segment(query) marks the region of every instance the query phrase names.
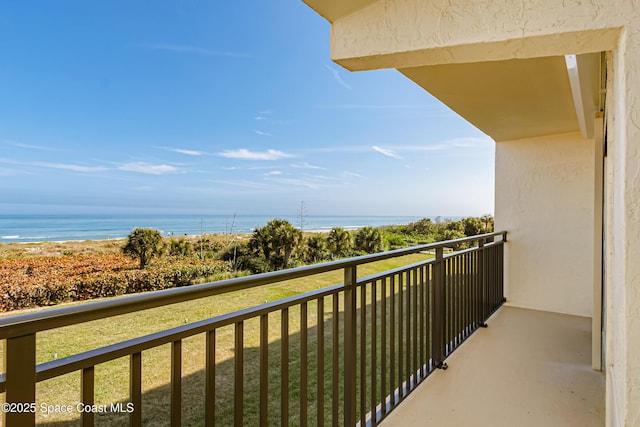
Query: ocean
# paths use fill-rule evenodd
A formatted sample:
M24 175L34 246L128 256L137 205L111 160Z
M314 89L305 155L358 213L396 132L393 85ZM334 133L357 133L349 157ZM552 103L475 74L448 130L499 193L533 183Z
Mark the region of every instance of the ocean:
M20 242L67 241L100 240L126 238L133 228L141 227L158 229L164 236L239 233L251 233L254 228L262 226L275 217L285 219L295 226L307 231L317 230L322 231L329 230L335 226L352 229L368 226L374 226L405 224L418 220L422 217L396 216L336 216L304 215L301 220L299 215L285 216L263 215L94 215L0 215L0 243Z

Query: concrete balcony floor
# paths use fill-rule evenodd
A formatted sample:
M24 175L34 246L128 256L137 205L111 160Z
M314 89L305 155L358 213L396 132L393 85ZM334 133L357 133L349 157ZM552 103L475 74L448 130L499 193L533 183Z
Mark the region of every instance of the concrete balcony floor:
M604 426L604 413L605 389L604 374L591 370L591 319L587 318L505 306L489 319L487 329L480 329L447 359L449 370L435 372L386 418L382 425L386 427L401 426L474 427L551 426Z

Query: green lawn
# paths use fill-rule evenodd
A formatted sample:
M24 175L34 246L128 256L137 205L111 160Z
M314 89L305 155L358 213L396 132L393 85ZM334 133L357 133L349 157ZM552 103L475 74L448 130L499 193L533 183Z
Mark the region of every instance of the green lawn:
M41 363L132 338L301 293L340 283L344 277L340 270L314 276L129 314L39 333L37 337L37 362ZM166 345L143 352L143 424L155 426L168 425L169 408L170 347ZM183 375L183 425L202 425L204 414L204 380L205 340L204 333L183 341L182 371ZM217 401L216 413L217 425L229 426L233 418L233 328L225 327L217 331L216 373ZM99 404L128 400L129 358L124 358L96 366L95 401ZM259 337L259 323L257 318L245 323L245 425L257 425L257 384ZM273 313L269 318L269 387L273 392L269 402L269 424L279 424L280 360L280 313ZM76 404L80 395L80 372L38 383L37 404ZM299 349L300 311L298 305L290 310L290 421L292 425L298 424ZM308 328L309 361L309 400L315 401L316 374L317 312L316 303L309 304ZM426 259L425 255L418 254L377 262L359 267L357 276L361 277ZM325 355L326 383L329 384L331 352L331 301L328 297L325 302ZM53 425L79 425L76 414L54 414L47 416L38 412L38 422ZM96 425L127 425L128 415L96 414ZM328 385L325 391L325 408L329 408L334 397ZM309 418L316 419L315 407L309 406Z

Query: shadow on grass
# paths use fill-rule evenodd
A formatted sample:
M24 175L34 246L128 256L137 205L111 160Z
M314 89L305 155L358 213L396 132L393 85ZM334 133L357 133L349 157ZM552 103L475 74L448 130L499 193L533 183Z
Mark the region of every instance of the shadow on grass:
M307 350L306 360L302 360L301 305L289 307L288 359L286 363L289 380L285 387L288 394L287 406L289 425L301 425L301 415L312 425L317 425L319 410L323 416L325 425L331 424L334 416L339 426L343 424L344 380L344 314L341 310L343 294L338 297L341 302L335 317L332 307L332 297L325 297L322 318L318 319L318 303L314 301L308 303ZM365 355L365 374L367 381L365 399L369 408L371 404L371 379L375 372L377 400L383 393L381 387L383 375L386 383L385 395L390 392L391 372L395 372L393 384L410 370L407 366L409 350L407 346L413 332L403 326L411 325L415 314L411 314L411 321L406 320L406 310L401 322L398 309L402 305L407 311L407 304L397 288L394 295L396 320L391 328L391 293L386 289L386 348L382 349L381 289L377 291L375 328L372 327L372 299L368 290L365 304L358 295L357 324L357 355L362 353L361 335L362 305L366 310ZM233 331L230 326L217 330L216 355L219 360L215 366L215 420L217 426L234 425L235 367L236 358L233 347ZM253 426L260 425L260 348L249 344L257 342L260 329L258 319L254 318L244 322L243 425ZM267 390L268 425L279 426L284 412L280 402L283 391L281 384L283 365L282 357L281 311L269 313L269 329ZM199 349L188 350L183 346L183 366L195 357L202 359L200 369L182 377L182 406L181 417L183 426L203 426L205 422L205 401L204 338ZM170 425L170 383L142 393L142 425L155 426ZM129 413L107 413L95 414L95 426L120 426L129 424ZM372 330L375 330L377 363L373 373L371 368ZM80 426L80 419L70 421L41 423L48 426ZM318 377L318 341L324 350L323 371ZM361 361L359 356L356 367L358 403L360 398ZM306 398L301 399L302 372L307 372ZM333 348L335 320L338 324L338 349ZM429 333L419 338L425 345L428 360ZM382 371L380 361L383 357L387 360L386 371ZM337 364L334 374L333 351L337 350ZM392 328L394 332L394 346L390 348ZM361 412L359 402L356 409L359 418ZM337 381L337 394L332 386ZM319 338L320 325L324 334ZM395 365L391 367L392 352ZM408 292L405 283L404 296ZM334 403L338 409L334 413ZM320 395L323 402L320 408ZM413 365L418 366L414 358Z
M235 365L236 358L233 354L233 342L219 343L216 350L218 356L226 350L231 352L231 357L216 363L215 393L216 397L215 414L216 426L234 425ZM343 313L339 312L339 339L338 370L339 394L334 396L332 389L332 358L333 316L331 312L325 312L324 329L324 374L321 379L323 386L325 423L331 423L332 402L336 399L340 409L339 418L341 424L342 417L343 359ZM260 347L244 347L243 424L247 426L260 425ZM205 422L205 369L182 377L182 426L203 426ZM282 391L281 382L282 374L281 341L279 333L268 345L268 425L280 425L282 411L280 402ZM287 365L289 373L288 392L289 425L300 425L301 335L300 331L289 334L289 354ZM309 424L317 424L318 402L318 325L307 327L307 362L304 366L307 372L307 397L304 404ZM154 426L170 425L170 383L142 393L142 415L143 425ZM129 413L95 413L95 426L118 426L129 425ZM37 425L50 426L80 426L80 419L70 421L46 422ZM269 323L280 328L280 317L279 312L270 314ZM183 350L183 362L191 355ZM308 314L316 318L316 310ZM289 310L299 313L296 306ZM289 319L292 324L299 319ZM126 407L126 402L121 402Z

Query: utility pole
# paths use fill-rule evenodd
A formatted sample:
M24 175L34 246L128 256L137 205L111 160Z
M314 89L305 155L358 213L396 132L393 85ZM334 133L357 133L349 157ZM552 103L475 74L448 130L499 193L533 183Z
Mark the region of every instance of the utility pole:
M203 251L203 243L204 238L203 233L203 217L201 217L201 222L200 229L201 233L200 244L200 259L203 260L204 260Z
M299 225L300 231L304 231L303 230L305 223L304 219L305 211L304 201L301 201L301 203L299 213Z
M235 224L237 217L237 212L234 212L234 213L231 219L231 224L229 228L229 219L227 216L227 221L225 229L225 233L227 236L227 246L230 245L233 240L233 235Z

